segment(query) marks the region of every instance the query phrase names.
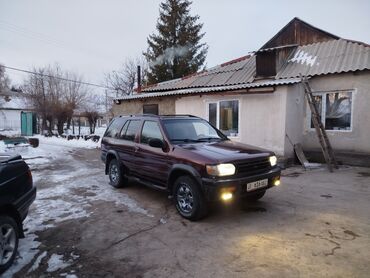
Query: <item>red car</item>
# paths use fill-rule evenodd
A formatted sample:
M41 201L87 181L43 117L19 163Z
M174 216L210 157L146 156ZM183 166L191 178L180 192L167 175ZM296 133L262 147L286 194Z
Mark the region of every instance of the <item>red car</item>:
M125 186L130 178L134 179L150 187L165 191L172 197L179 213L184 217L191 220L197 220L207 215L209 203L215 201L228 202L236 198L241 198L247 201L258 200L265 194L266 190L280 183L280 169L277 165L277 159L273 152L231 141L220 131L203 119L188 115L163 116L149 115L118 116L109 125L102 140L101 151L101 157L106 166L106 172L109 176L111 185L118 187Z

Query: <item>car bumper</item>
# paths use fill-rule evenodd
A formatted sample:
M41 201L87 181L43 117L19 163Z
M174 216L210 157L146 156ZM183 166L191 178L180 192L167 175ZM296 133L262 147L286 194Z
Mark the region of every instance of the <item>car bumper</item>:
M222 179L202 178L202 188L206 198L209 201L216 201L221 199L221 194L224 192L232 192L234 198L240 198L249 196L259 192L264 191L274 186L274 182L280 178L281 171L279 167L276 167L265 173L246 177L230 179ZM247 191L247 184L257 181L264 180L266 179L268 180L267 186L253 190L254 191Z
M17 210L18 211L22 221L27 217L28 211L31 204L32 204L36 197L36 187L34 186L32 186L31 190L30 190L19 199L16 201L15 206Z

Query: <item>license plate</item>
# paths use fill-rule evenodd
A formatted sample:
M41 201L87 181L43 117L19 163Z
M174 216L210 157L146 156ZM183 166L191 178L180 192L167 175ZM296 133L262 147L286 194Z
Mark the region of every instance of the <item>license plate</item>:
M248 192L251 191L261 188L266 187L268 184L268 179L263 179L265 180L254 181L256 182L247 183L247 190Z

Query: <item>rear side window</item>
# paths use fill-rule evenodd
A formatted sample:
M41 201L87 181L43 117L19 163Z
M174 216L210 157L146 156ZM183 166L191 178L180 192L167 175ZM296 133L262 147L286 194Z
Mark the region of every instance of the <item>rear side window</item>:
M124 133L122 132L121 138L125 140L134 141L136 135L140 127L140 120L132 120L130 121L129 121L126 132Z
M162 136L158 123L153 121L145 121L143 127L141 137L141 143L146 144L148 144L150 139L158 139L163 140L163 136Z
M118 137L121 130L126 120L121 118L117 118L113 120L113 121L109 126L105 134L105 137L117 138Z

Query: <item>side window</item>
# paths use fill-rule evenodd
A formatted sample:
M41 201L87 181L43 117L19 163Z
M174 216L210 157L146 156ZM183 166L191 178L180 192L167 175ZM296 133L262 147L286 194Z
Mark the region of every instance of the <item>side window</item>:
M158 123L153 121L145 121L142 129L141 138L141 143L146 144L148 144L149 140L154 138L157 139L163 140L163 137L160 130Z
M124 123L125 123L125 119L117 118L113 120L113 121L109 126L104 136L106 137L117 138L121 130Z
M129 121L126 132L120 137L123 139L131 141L134 141L138 130L139 130L140 124L141 123L140 120L133 120Z
M126 121L122 129L121 130L119 137L120 139L124 139L123 138L127 131L128 126L130 122L131 121Z

